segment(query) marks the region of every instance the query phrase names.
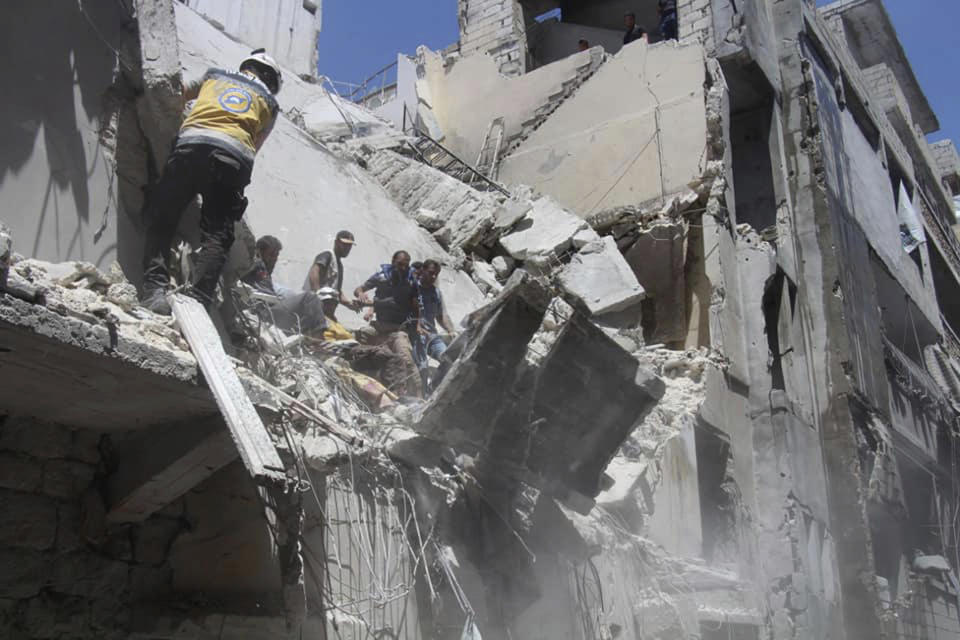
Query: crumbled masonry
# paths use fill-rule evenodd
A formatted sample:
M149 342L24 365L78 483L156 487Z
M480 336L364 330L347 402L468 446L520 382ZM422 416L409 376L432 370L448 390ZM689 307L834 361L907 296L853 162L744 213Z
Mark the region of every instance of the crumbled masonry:
M460 41L436 53L423 46L359 87L328 79L312 57L323 10L319 0L136 0L5 6L6 43L32 64L9 66L0 224L0 638L141 640L399 638L406 640L847 640L960 638L960 244L954 203L960 196L960 159L951 141L926 142L939 125L880 0L745 2L679 0L677 41L660 39L656 2L456 0ZM144 198L154 186L182 119L182 89L212 67L231 69L256 46L266 46L284 67L280 117L258 155L243 216L210 315L174 292L175 318L154 314L140 305ZM340 229L351 229L358 242L343 264L345 291L351 291L399 249L443 265L437 285L456 328L443 361L427 361L436 388L423 400L406 396L407 383L361 363L354 344L276 327L239 280L253 265L256 237L273 234L284 246L272 280L293 289ZM187 281L198 242L196 204L186 211L173 252L177 284ZM648 30L648 39L622 45L625 8ZM351 332L365 326L362 316L341 305L336 318Z

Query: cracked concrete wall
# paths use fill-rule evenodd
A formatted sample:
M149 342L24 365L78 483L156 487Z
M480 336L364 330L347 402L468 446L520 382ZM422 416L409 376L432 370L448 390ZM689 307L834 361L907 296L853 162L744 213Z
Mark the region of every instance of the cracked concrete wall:
M494 60L486 55L475 55L456 60L452 65L447 66L441 54L427 52L425 56L423 81L429 86L430 106L443 134L443 144L466 162L475 165L485 135L493 120L502 117L504 121L504 134L501 155L505 152L513 137L521 133L526 123L534 118L539 110L547 106L554 94L563 94L568 84L578 81L579 69L597 64L594 58L598 53L580 52L520 76L507 76L499 71Z
M707 121L704 98L705 69L703 49L697 45L680 46L672 42L650 46L638 41L626 47L609 60L501 163L500 178L508 184L527 184L584 217L621 207L646 203L683 192L705 172L705 148L707 144Z
M5 141L0 156L0 191L4 204L4 215L24 253L53 261L84 260L105 268L119 256L125 269L138 263L139 239L134 224L137 210L122 200L123 178L114 168L126 145L137 144L140 137L135 117L126 107L132 105L132 89L123 77L138 67L139 45L130 18L118 3L96 4L58 3L54 5L19 0L0 7L4 58L26 62L10 66L7 75L8 96L0 107L0 133ZM131 248L135 255L129 259L127 249Z

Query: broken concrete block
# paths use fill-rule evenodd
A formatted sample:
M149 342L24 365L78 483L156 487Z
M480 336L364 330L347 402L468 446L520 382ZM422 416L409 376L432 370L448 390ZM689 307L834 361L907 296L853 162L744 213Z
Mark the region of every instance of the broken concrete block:
M508 231L517 223L525 217L531 208L531 204L529 200L515 200L511 199L503 203L497 210L494 217L492 232L498 235Z
M684 222L656 224L640 235L633 246L624 253L625 259L653 302L653 317L644 319L644 324L651 329L647 339L651 343L670 343L683 340L686 336L686 278L685 274L686 254L686 228Z
M423 435L453 445L479 446L486 456L502 462L501 468L515 478L561 498L574 491L591 498L600 492L604 469L641 416L659 401L665 385L584 316L552 296L545 286L517 271L497 300L471 316L461 353L436 391L419 413L414 429Z
M46 575L49 569L49 558L37 552L12 549L0 549L0 598L22 599L36 595L46 580Z
M413 217L419 225L432 232L441 228L445 224L445 219L441 214L434 210L426 208L419 208Z
M572 244L576 249L580 249L589 244L600 240L599 234L593 229L588 227L576 233L572 239Z
M618 249L615 240L608 235L600 241L589 244L582 249L563 270L560 275L560 284L565 290L583 303L592 314L596 315L623 310L641 301L645 296L645 292L625 259Z
M8 452L0 452L0 488L11 489L24 492L33 492L39 489L42 479L42 466L37 462L27 457Z
M589 228L586 222L563 209L560 205L547 197L536 200L524 219L517 224L515 231L501 238L500 243L513 258L524 260L537 255L541 256L560 253L570 247L573 237L579 232Z
M497 276L500 280L505 281L510 275L512 273L515 266L515 261L510 256L497 256L491 261L491 265L494 269Z
M51 548L55 544L57 524L57 507L56 502L46 497L3 490L0 494L0 546L34 549L40 551Z
M472 275L473 279L481 290L485 293L494 295L500 292L503 288L497 277L496 271L493 266L486 262L476 258L473 263L473 270Z
M473 198L467 200L455 209L439 230L434 235L438 242L448 250L459 247L470 247L478 244L485 237L493 222L492 209L486 207L484 202Z

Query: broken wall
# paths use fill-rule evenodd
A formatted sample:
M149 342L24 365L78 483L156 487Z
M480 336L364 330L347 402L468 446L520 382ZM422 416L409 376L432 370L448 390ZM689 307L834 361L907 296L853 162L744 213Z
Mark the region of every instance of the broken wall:
M579 52L579 40L586 39L591 47L601 46L607 54L616 54L623 46L623 31L571 23L553 18L538 23L528 31L528 42L531 58L537 67L549 64L575 54Z
M248 44L252 48L266 48L269 55L299 76L315 77L317 73L317 38L321 30L322 16L322 0L184 0L185 4L234 38Z
M580 74L587 72L598 63L594 58L600 53L581 52L520 76L508 76L498 71L495 61L490 56L474 55L459 59L448 67L441 54L426 53L424 82L429 86L429 105L443 135L442 144L471 165L476 162L485 136L494 118L503 118L504 128L501 156L506 152L513 140L540 111L549 108L552 99L564 96L569 84L578 84Z
M135 25L119 3L40 3L20 0L3 4L0 14L3 59L23 61L9 66L7 77L8 95L0 108L0 133L5 141L0 152L0 194L4 203L4 219L11 228L22 253L53 261L84 260L105 268L119 257L125 269L138 266L140 250L135 224L138 214L121 196L127 186L115 169L117 158L127 152L121 147L142 145L136 115L131 110L134 89L121 77L139 69L139 52Z
M0 636L15 638L123 638L135 622L140 608L170 596L173 575L167 562L170 543L187 525L176 515L160 514L137 526L106 527L105 508L96 486L110 465L100 434L13 415L0 415Z
M704 173L707 124L704 96L705 73L703 49L698 45L680 46L670 42L649 46L640 41L624 47L552 113L550 117L501 162L500 179L509 184L524 184L553 197L565 207L584 217L600 212L661 199L686 189Z

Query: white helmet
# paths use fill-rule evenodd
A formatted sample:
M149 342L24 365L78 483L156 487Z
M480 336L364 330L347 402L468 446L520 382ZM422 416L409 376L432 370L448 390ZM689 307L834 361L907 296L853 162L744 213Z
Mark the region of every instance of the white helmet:
M268 76L272 74L276 79L275 86L270 86L273 85L269 78L261 78L273 94L279 93L282 85L282 75L280 67L272 57L266 54L265 49L260 49L252 51L250 55L242 61L239 68L242 70L248 66L252 66L258 70L264 70L269 72L263 75Z
M329 287L325 287L317 290L316 293L320 300L337 300L339 297L338 293L335 288Z

